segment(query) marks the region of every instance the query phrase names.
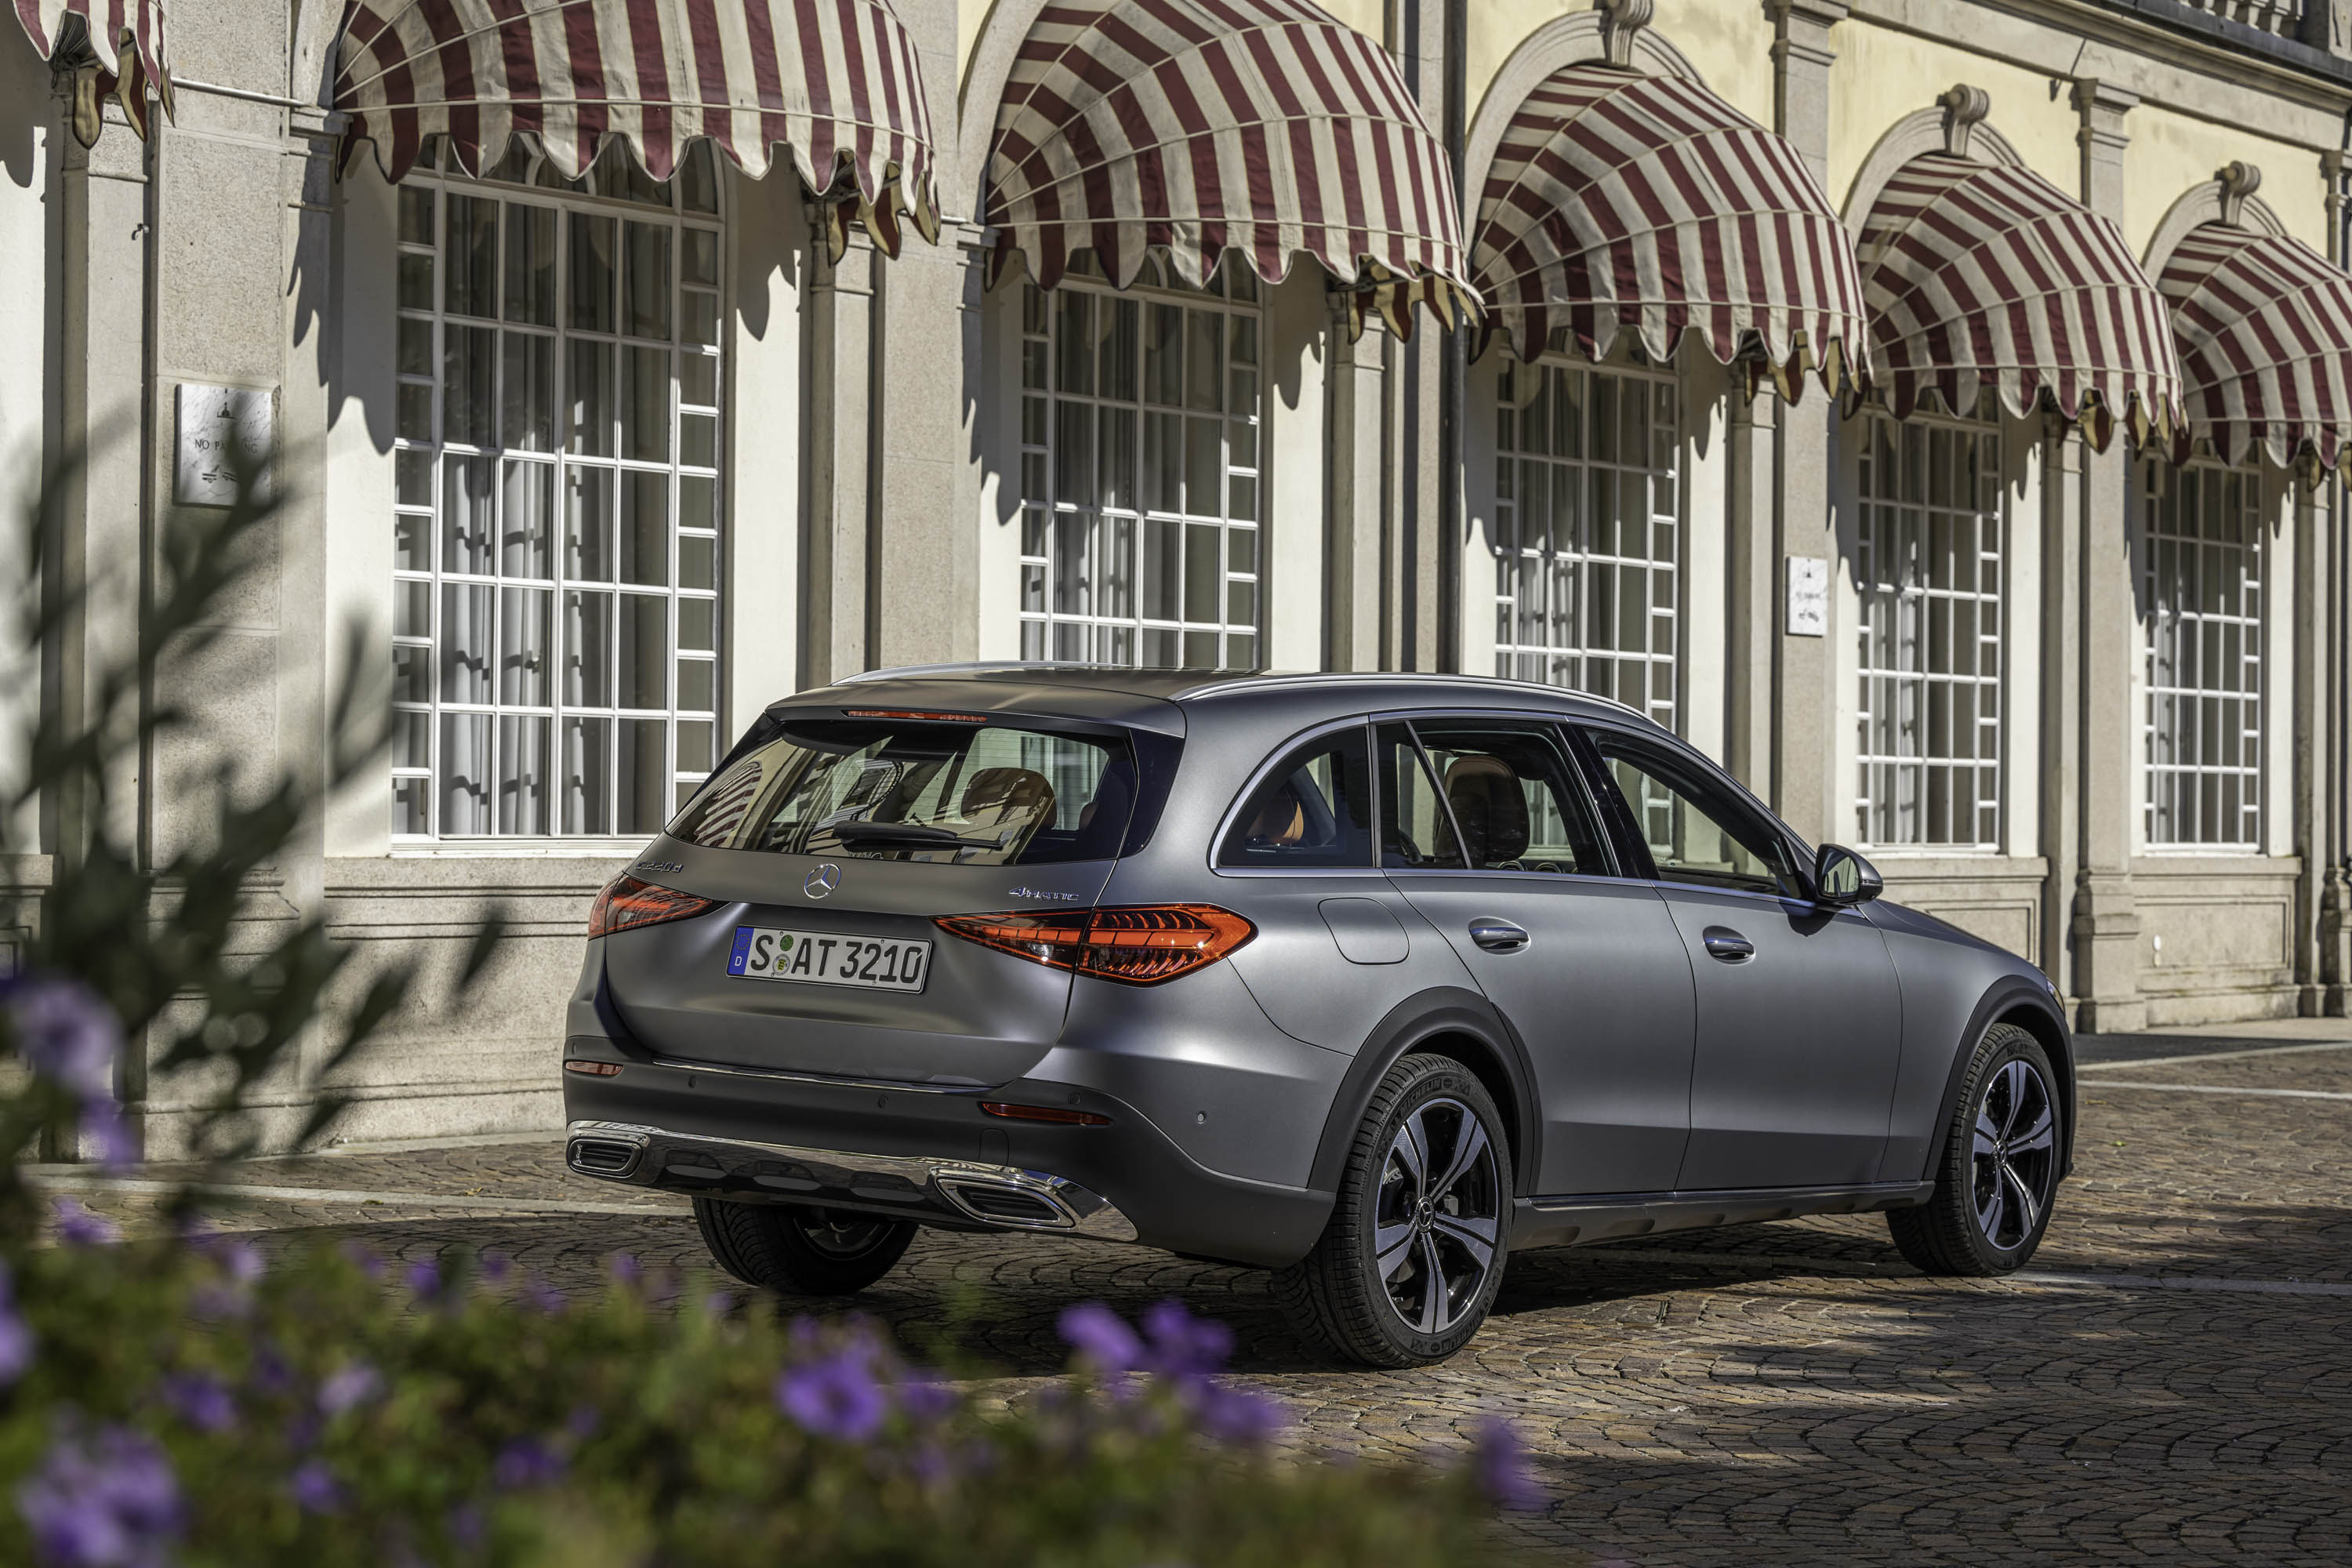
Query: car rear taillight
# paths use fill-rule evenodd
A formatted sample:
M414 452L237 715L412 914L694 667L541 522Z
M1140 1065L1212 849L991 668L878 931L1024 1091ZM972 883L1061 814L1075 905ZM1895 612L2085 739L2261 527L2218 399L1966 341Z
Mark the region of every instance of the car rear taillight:
M697 916L719 907L719 901L654 885L626 875L619 876L600 891L592 908L587 934L592 939L645 926Z
M1040 963L1131 984L1160 984L1214 963L1244 945L1255 935L1255 926L1244 918L1213 905L1128 906L1074 912L1022 912L938 917L934 923L948 933Z

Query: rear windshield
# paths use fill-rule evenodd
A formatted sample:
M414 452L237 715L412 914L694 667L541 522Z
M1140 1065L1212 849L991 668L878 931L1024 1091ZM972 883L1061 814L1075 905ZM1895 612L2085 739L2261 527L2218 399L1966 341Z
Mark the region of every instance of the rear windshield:
M1118 733L1048 731L1006 724L901 719L769 719L733 760L712 777L668 830L678 839L705 847L988 866L1027 865L1117 858L1120 853L1138 795L1136 761L1129 739Z

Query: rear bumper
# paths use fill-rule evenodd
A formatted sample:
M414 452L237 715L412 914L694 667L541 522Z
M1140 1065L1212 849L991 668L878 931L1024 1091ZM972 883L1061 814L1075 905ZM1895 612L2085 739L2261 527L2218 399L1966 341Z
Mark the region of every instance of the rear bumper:
M656 1058L599 1037L573 1036L565 1055L620 1064L614 1077L562 1074L572 1169L603 1179L738 1200L813 1204L970 1230L1026 1230L1140 1244L1192 1257L1270 1268L1297 1260L1313 1244L1328 1219L1333 1194L1227 1175L1200 1165L1131 1103L1091 1087L1024 1079L982 1090L817 1078ZM1109 1118L1108 1126L1081 1126L1008 1121L981 1111L980 1100L1070 1108ZM613 1168L594 1168L599 1143Z
M754 1201L864 1207L938 1225L1063 1232L1092 1239L1129 1242L1139 1239L1135 1226L1107 1200L1073 1182L1048 1173L940 1157L877 1155L724 1139L617 1122L588 1121L570 1124L566 1163L581 1174L663 1190Z

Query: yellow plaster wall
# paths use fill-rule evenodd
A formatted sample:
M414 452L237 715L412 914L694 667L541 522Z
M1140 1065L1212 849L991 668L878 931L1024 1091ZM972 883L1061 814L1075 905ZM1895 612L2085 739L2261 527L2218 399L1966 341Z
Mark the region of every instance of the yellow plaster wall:
M1759 121L1769 126L1772 115L1771 29L1761 6L1727 5L1720 0L1660 0L1649 30L1685 55L1708 88ZM1474 122L1495 75L1530 34L1556 17L1589 11L1592 6L1574 0L1479 0L1469 9L1465 68L1466 95Z
M958 16L957 79L960 95L971 56L989 13L992 7L992 0L959 0Z
M1377 41L1385 41L1385 0L1317 0L1322 8L1348 26Z
M2327 249L2324 177L2316 156L2306 150L2257 137L2238 129L2188 119L2145 102L2128 113L2123 124L2131 138L2124 154L2126 189L2122 229L2134 252L2144 257L2156 227L2174 203L2193 186L2210 182L2219 169L2235 159L2252 163L2263 171L2263 183L2257 194L2292 234L2325 255Z
M1933 40L1875 27L1855 17L1838 24L1831 37L1837 55L1832 68L1829 194L1841 211L1856 175L1885 132L1910 113L1932 107L1937 95L1958 82L1983 88L1991 99L1988 122L2011 142L2026 164L2070 194L2080 188L2079 119L2063 89L2053 99L2050 79Z

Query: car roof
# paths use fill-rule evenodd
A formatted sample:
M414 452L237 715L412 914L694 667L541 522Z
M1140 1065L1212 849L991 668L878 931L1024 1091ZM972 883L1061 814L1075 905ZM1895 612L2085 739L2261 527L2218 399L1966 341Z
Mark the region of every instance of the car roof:
M1540 707L1593 717L1640 717L1637 710L1610 699L1538 683L1470 675L1403 672L1234 672L1197 669L1148 669L1069 663L1003 661L912 666L874 670L848 677L831 688L797 693L776 707L824 702L830 692L850 700L957 701L979 710L1016 712L1039 707L1181 732L1181 719L1167 708L1190 709L1237 700L1323 697L1365 709L1473 704Z

